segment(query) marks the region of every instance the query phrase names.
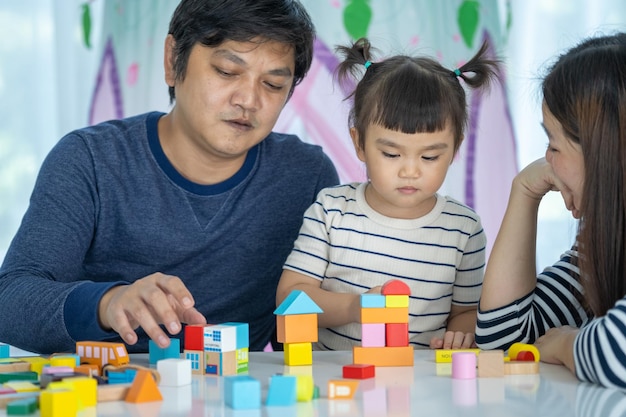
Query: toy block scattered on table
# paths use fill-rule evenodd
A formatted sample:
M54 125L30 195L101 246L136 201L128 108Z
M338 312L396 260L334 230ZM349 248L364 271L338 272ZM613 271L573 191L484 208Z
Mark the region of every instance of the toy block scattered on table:
M371 378L375 377L375 366L368 364L352 364L343 366L342 374L343 378L356 379L364 379Z
M91 364L82 364L74 368L74 372L83 374L90 377L99 376L100 374L100 370L97 365Z
M539 362L521 361L512 361L504 363L504 375L522 375L539 374Z
M452 363L452 354L459 352L472 352L477 355L482 351L477 348L474 349L435 349L435 363Z
M176 338L170 338L170 343L168 347L162 348L157 345L153 340L149 339L149 361L150 365L154 365L160 360L173 358L178 360L180 357L180 340Z
M77 415L77 395L75 391L62 389L60 390L42 390L40 397L40 413L41 417L73 417Z
M314 396L315 387L313 377L309 375L296 375L296 401L301 402L307 402L312 400Z
M76 343L76 353L80 358L81 363L93 364L97 365L100 369L107 364L111 364L117 366L128 364L130 360L125 345L122 343L106 342L84 341L80 341Z
M386 327L385 323L363 323L361 326L362 331L361 338L361 346L366 347L384 347L386 344Z
M371 347L353 346L353 364L369 364L382 367L389 366L413 366L414 362L414 351L411 346L401 347Z
M13 393L7 393L0 395L0 409L5 409L10 402L31 398L39 399L40 391L34 392L28 392L18 393L13 390ZM6 388L7 390L10 388Z
M27 357L20 357L19 360L26 362L30 364L30 370L38 373L38 375L42 373L44 367L48 366L50 363L49 359L38 356L31 356Z
M538 349L534 345L516 342L511 345L508 350L508 357L513 361L531 361L540 362L540 354Z
M80 365L80 356L73 354L56 354L49 357L50 362L49 367L65 367L74 368Z
M0 358L9 358L10 356L10 347L9 345L4 343L0 343Z
M130 388L131 384L105 384L103 385L99 385L97 389L97 401L100 402L123 401L126 397Z
M33 414L37 410L38 406L38 397L30 397L13 401L8 403L6 409L7 415L26 415Z
M352 399L355 394L359 384L359 382L354 380L328 380L328 399Z
M504 352L501 350L492 350L490 351L483 351L479 352L477 357L478 377L504 377Z
M40 386L37 384L30 381L21 381L9 381L4 383L4 387L12 389L19 393L28 392L36 392L40 391Z
M73 378L64 379L63 382L76 392L79 402L78 411L86 407L97 406L97 394L98 386L97 382L94 378L86 377L71 377Z
M126 395L125 402L138 403L158 401L162 401L163 399L156 382L150 372L146 370L139 370Z
M183 359L173 358L168 359L164 359L157 362L157 369L161 377L160 386L182 386L191 384L192 380L191 365L191 361Z
M266 402L266 406L287 406L295 404L297 400L297 377L290 375L272 375L270 380Z
M223 324L205 326L204 331L204 362L206 374L221 375L234 375L248 371L249 329L249 325L245 323L228 322Z
M309 341L304 343L290 343L284 344L284 363L289 366L312 365L312 345Z
M183 357L191 362L191 370L192 374L204 374L206 366L205 363L205 356L203 350L184 350Z
M4 358L0 360L0 373L25 372L31 371L31 363L17 359L8 358Z
M37 373L32 371L26 371L24 372L16 372L4 373L0 374L0 384L2 384L11 381L36 381L40 378Z
M261 407L261 385L259 381L252 377L245 375L234 375L224 377L224 390L225 404L234 409L257 409Z
M452 354L452 375L451 373L453 379L475 379L476 377L477 355L472 352L457 352Z

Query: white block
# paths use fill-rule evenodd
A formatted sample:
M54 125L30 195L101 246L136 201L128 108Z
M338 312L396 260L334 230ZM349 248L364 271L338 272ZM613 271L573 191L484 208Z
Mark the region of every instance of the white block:
M191 384L192 378L191 365L191 361L186 359L169 358L157 361L157 370L160 375L160 386L182 386Z

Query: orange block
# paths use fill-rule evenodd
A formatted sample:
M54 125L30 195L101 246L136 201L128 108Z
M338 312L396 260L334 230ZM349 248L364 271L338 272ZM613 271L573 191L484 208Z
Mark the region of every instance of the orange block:
M409 314L408 307L395 307L391 308L361 308L361 323L408 323Z
M125 402L138 403L158 401L162 401L163 398L151 373L146 370L138 370L131 386L126 395Z
M316 342L318 341L318 314L296 314L294 315L276 315L277 325L277 340L281 343L293 343Z
M376 366L413 366L414 362L414 351L411 346L397 347L369 347L353 346L353 364L370 364Z
M359 384L359 381L351 380L342 380L328 380L328 399L352 399L354 396Z

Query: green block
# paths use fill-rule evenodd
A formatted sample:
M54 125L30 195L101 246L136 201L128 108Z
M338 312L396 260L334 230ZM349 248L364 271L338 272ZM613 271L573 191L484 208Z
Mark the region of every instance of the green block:
M0 384L2 384L11 381L38 381L39 376L38 376L37 372L31 371L27 371L25 372L18 372L0 373Z
M8 403L6 409L7 415L26 415L33 414L37 409L38 402L36 397L29 398L20 400L16 400Z

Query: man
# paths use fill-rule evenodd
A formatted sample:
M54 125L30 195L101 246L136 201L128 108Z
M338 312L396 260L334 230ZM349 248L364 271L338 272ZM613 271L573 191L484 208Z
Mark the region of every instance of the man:
M270 132L283 107L312 64L314 29L309 16L296 0L182 0L172 16L164 50L165 77L174 106L168 114L153 112L70 132L55 146L42 165L27 211L0 270L0 341L28 350L43 353L73 350L76 340L124 340L132 352L146 352L149 337L162 347L169 345L169 337L181 335L182 323L198 324L237 321L250 324L250 350L262 350L274 330L275 289L285 260L298 233L303 214L321 188L338 183L337 172L320 147L302 143L297 137Z

